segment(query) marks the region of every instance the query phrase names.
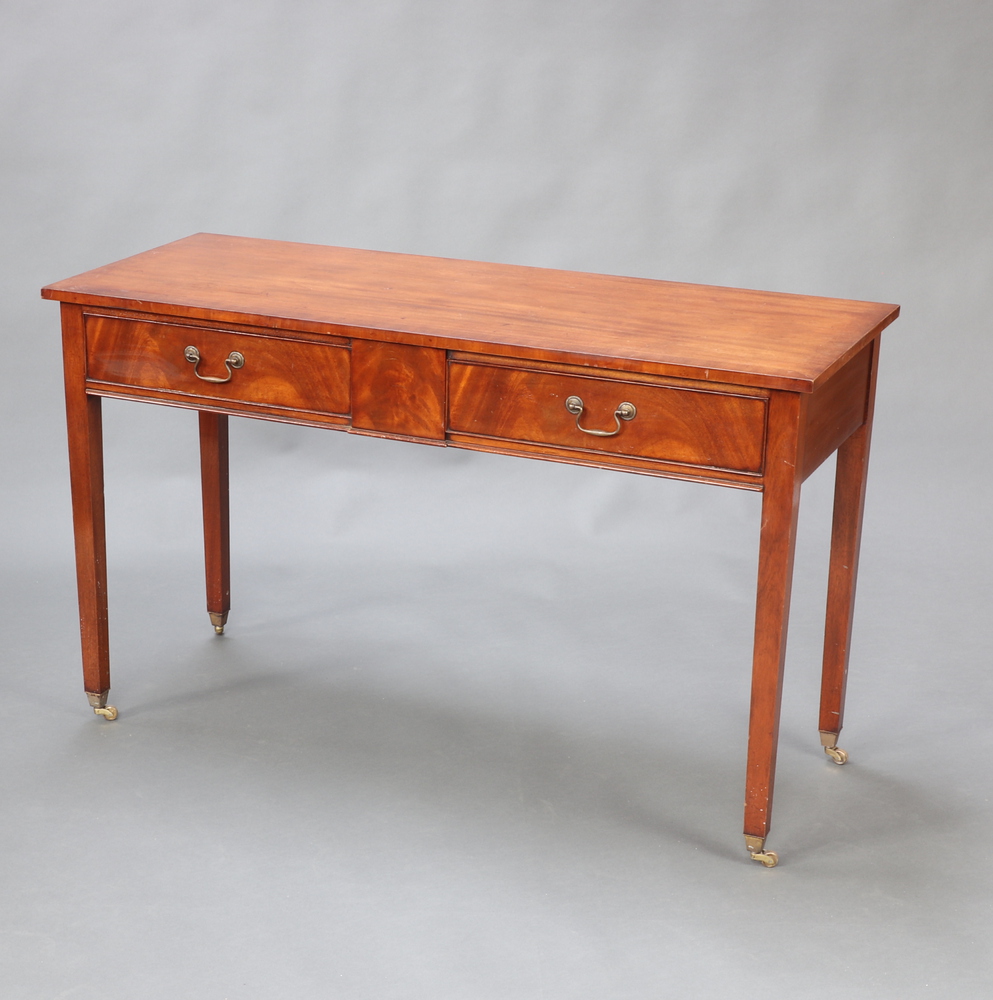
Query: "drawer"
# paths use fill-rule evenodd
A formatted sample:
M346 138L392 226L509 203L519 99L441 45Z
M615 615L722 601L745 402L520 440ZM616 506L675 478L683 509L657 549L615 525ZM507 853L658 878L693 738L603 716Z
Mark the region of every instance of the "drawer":
M290 410L307 418L348 415L350 398L349 381L350 353L346 341L338 339L328 342L267 336L199 326L137 320L89 313L86 318L87 379L104 387L131 387L147 391L134 394L194 406L196 400L232 402L232 408L291 418Z
M449 431L531 446L537 445L757 475L762 472L766 419L766 397L759 391L739 391L737 387L713 388L706 383L658 379L645 376L598 377L574 368L567 372L552 371L552 366L530 367L471 362L459 359L449 362ZM636 413L630 420L615 416L622 403L632 404ZM570 411L565 402L573 396L582 401L582 413L574 400ZM580 427L609 434L605 436L587 433Z

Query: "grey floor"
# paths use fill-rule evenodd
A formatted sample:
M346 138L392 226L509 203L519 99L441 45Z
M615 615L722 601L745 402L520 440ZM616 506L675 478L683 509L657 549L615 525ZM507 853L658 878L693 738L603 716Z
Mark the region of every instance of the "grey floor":
M984 1000L993 994L993 548L990 373L993 368L993 6L972 1L838 0L830 4L705 0L5 0L0 5L0 846L0 1000L761 1000ZM239 420L232 424L234 607L227 636L214 638L203 607L194 415L110 401L105 412L115 724L94 719L81 693L56 307L38 298L40 286L200 231L900 303L903 315L884 333L846 729L847 767L826 761L815 728L833 469L827 464L805 483L771 847L783 862L769 871L747 860L740 833L759 497L733 491Z
M4 748L3 995L18 998L451 997L984 998L991 969L988 616L920 551L894 545L878 492L869 511L845 746L853 759L842 769L825 760L816 737L817 660L832 473L826 466L806 483L774 830L782 865L769 871L747 860L739 834L758 498L751 494L500 457L478 456L237 420L233 422L234 610L227 635L215 639L201 604L193 414L175 410L107 403L115 724L94 719L80 694L70 561L56 556L5 573ZM188 457L154 445L187 438ZM961 523L937 542L965 544Z

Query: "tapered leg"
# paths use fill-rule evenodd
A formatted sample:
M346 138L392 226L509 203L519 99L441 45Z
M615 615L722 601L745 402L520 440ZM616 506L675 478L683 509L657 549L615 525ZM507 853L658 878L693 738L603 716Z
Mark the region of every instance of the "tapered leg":
M63 306L62 314L69 459L84 681L87 698L97 714L109 719L117 718L116 708L106 705L110 685L108 617L102 439L101 399L85 393L85 360L81 308L74 306Z
M208 613L217 634L223 633L230 608L229 489L228 462L228 416L200 411L199 422L207 604Z
M819 722L820 737L826 753L837 764L847 763L848 755L836 745L842 728L863 514L878 362L879 338L873 342L864 423L838 448L836 475Z
M772 868L778 862L776 854L763 850L771 819L783 679L800 488L802 418L805 400L795 393L774 393L770 400L766 470L762 509L747 768L744 830L747 847L753 858Z
M837 747L837 738L842 728L864 503L869 441L869 426L865 424L838 449L823 665L819 726L822 742L827 753L839 764L847 762L847 754Z

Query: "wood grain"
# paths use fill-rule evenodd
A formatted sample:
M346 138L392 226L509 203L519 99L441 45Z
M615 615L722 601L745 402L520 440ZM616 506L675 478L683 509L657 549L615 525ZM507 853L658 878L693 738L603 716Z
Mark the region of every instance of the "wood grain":
M69 457L84 684L87 693L105 696L110 686L108 612L102 440L101 399L85 393L85 363L82 310L78 305L62 304L63 349Z
M770 826L801 480L837 449L838 458L820 713L820 730L838 733L842 722L880 330L898 316L897 306L199 234L44 288L43 295L62 301L67 413L85 685L90 694L106 694L109 676L100 394L199 408L208 610L226 614L230 601L227 416L230 412L442 444L763 490L745 802L745 834L765 838ZM612 438L584 434L563 403L572 394L584 400L583 428L613 430L617 404L631 401L639 413ZM201 375L225 376L224 358L235 349L246 363L224 384L202 380L183 354L187 344L199 348Z
M90 381L107 387L134 386L180 398L225 401L318 414L347 415L349 408L349 350L341 343L328 344L161 322L131 320L88 312L86 316L87 373ZM245 356L244 367L234 370L231 381L213 384L197 376L225 377L228 373L223 361L234 350ZM200 351L201 363L195 368L183 355L188 344Z
M773 393L770 399L766 474L762 505L746 780L744 834L765 838L770 828L777 753L785 659L801 480L800 462L803 451L804 408L809 397L793 393Z
M560 448L545 444L535 444L448 432L447 445L475 451L565 463L603 469L616 470L669 479L682 480L760 492L763 487L762 477L758 475L697 466L692 466L603 452L585 451L573 448Z
M866 419L872 351L871 343L810 396L806 410L805 444L802 475L805 479L847 439Z
M201 466L202 508L203 514L207 611L212 614L226 616L230 609L229 439L227 416L210 412L199 412L199 431Z
M837 458L834 507L826 618L819 725L820 731L838 734L842 728L851 644L852 628L867 476L879 346L877 341L872 345L865 421L839 448Z
M352 352L352 428L388 436L396 436L443 441L445 436L445 351L389 343L354 341Z
M655 459L673 463L757 474L761 472L765 433L765 398L675 387L530 369L524 366L485 365L453 361L449 368L449 427L451 431L521 442ZM620 422L620 432L614 437L595 437L578 429L576 416L564 408L566 398L578 395L585 404L579 427L611 431L617 426L613 413L621 402L631 402L638 410L633 420Z
M641 279L202 234L196 235L45 287L41 293L48 298L212 320L336 333L370 339L551 360L606 359L654 373L812 392L899 314L893 305Z

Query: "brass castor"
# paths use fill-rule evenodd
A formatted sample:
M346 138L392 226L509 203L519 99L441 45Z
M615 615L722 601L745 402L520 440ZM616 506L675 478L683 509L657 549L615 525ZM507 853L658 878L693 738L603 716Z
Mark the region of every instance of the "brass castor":
M757 861L767 868L777 867L779 859L777 853L764 850L764 838L756 837L745 835L746 847L750 855L751 859Z
M101 692L86 692L87 698L90 705L93 709L95 714L104 718L109 721L115 720L118 716L118 712L116 707L107 704L107 697L109 692L105 690Z
M847 752L837 746L838 733L834 733L825 731L819 731L820 739L826 755L835 763L839 765L844 765L848 760L848 756Z
M228 612L223 612L219 613L213 612L208 612L211 622L214 627L215 634L220 635L224 634L224 629L228 616Z

